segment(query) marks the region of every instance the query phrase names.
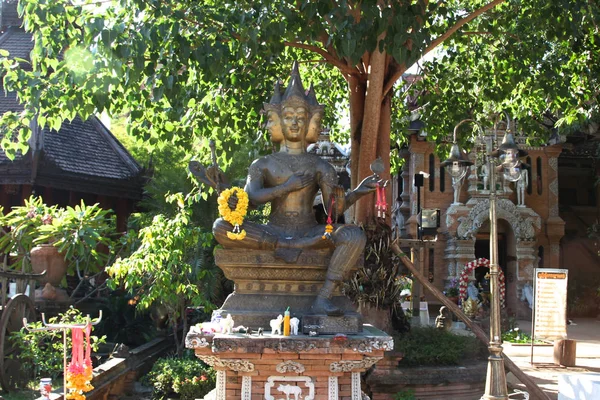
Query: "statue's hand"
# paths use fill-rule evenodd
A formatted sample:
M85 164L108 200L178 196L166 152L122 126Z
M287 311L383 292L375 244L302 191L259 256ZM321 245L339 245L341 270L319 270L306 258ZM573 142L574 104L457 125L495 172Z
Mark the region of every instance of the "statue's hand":
M297 172L289 178L284 184L286 188L290 191L296 191L308 186L314 182L314 174L310 173L302 172Z
M367 194L375 191L379 184L380 185L387 186L388 180L381 180L377 174L373 174L373 175L366 177L357 187L354 192L358 194Z
M234 193L229 197L228 201L228 205L231 210L235 210L237 206L238 202L238 198L236 193Z

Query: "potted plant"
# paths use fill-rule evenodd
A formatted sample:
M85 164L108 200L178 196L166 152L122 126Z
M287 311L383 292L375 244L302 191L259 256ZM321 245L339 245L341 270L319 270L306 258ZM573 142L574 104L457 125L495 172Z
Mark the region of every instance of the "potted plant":
M110 211L101 209L98 204L87 206L82 202L79 206L63 208L45 205L42 199L33 196L25 201L25 205L13 207L11 211L5 215L0 213L0 226L4 227L0 236L0 251L10 257L8 264L14 269L19 269L24 272L47 272L42 284L49 282L54 286L58 286L67 274L77 275L80 279L88 273L98 271L100 266L107 260L108 256L103 246L111 246L111 236L115 231L113 218Z
M111 215L111 211L100 208L99 204L88 206L82 200L80 205L57 209L51 223L39 225L38 235L33 242L41 248L40 253L47 253L51 252L60 254L67 263L67 274L76 275L81 279L90 273L98 272L100 268L108 259L107 249L112 243L112 236L115 232L114 219ZM32 251L32 261L37 251L35 247Z
M446 285L444 293L449 299L457 304L458 304L459 294L459 281L457 277L454 277L449 279Z
M35 245L34 242L39 235L39 226L51 224L56 211L56 206L50 207L43 203L42 199L33 196L25 200L24 206L18 206L14 207L6 214L0 212L0 252L9 258L6 263L14 269L24 272L31 272L29 260L30 252Z

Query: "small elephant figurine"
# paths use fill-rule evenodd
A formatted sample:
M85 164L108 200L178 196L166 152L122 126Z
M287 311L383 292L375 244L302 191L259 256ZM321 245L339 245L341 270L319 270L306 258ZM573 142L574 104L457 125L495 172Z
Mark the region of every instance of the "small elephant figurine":
M298 335L298 330L300 321L298 318L294 317L290 319L290 326L291 334L294 335Z
M222 333L229 334L231 334L233 330L234 325L234 321L232 318L231 314L228 314L226 318L221 320L220 323L222 329Z
M271 334L273 335L278 334L276 335L281 335L281 329L283 321L283 317L281 314L275 319L270 320Z

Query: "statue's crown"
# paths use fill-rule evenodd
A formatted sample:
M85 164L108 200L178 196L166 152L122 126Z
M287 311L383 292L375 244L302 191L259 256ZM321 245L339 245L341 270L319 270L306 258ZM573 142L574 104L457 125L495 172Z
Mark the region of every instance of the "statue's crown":
M304 88L299 71L298 62L294 61L291 72L289 84L283 93L281 88L282 82L278 81L276 82L273 95L268 104L272 106L277 106L288 103L297 103L304 104L311 108L320 106L317 101L315 91L312 83L307 92Z

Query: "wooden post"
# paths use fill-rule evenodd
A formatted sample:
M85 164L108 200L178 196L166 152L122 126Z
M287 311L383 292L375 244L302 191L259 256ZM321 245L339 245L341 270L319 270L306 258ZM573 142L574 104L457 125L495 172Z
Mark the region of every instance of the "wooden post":
M562 339L564 340L558 340L554 342L554 364L568 367L572 367L576 365L576 340Z
M489 344L489 339L486 333L477 325L472 323L471 319L467 317L457 305L452 302L423 275L417 269L408 257L402 251L398 245L394 242L391 247L394 252L411 272L417 280L451 311L468 326L478 339L487 345ZM531 378L522 371L503 353L504 364L507 369L514 374L516 378L524 384L534 399L545 400L550 400L547 394L540 389Z

